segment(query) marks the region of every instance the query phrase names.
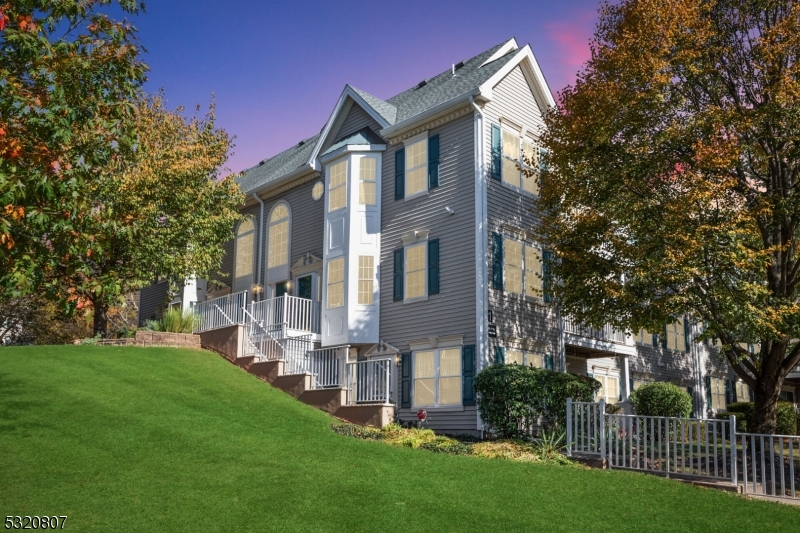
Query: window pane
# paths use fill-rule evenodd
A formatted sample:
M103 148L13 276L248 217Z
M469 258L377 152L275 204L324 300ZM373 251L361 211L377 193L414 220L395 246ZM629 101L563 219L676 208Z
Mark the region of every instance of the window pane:
M288 263L288 236L289 220L284 221L270 225L269 232L268 268L284 265Z
M450 349L440 350L439 354L440 356L440 376L461 376L461 349L455 348L457 349Z
M508 239L505 239L505 263L518 267L522 267L522 243Z
M516 160L514 160L503 158L502 163L502 180L516 187L520 187L520 172L517 166Z
M330 177L329 188L330 192L328 201L329 203L329 212L346 207L346 191L347 161L343 161L331 167L330 172Z
M329 198L329 212L346 207L346 186L341 186L337 188L330 191Z
M685 345L684 325L682 320L680 320L675 323L675 332L676 340L675 338L676 349L680 351L686 351L687 349Z
M253 270L253 257L255 230L255 225L253 219L248 218L241 223L237 229L235 267L235 277L233 285L234 292L239 292L245 290L249 290L252 284Z
M426 165L427 161L427 139L422 140L417 142L406 147L406 169L410 170L422 165Z
M619 381L617 377L606 377L606 399L607 403L616 403L618 400L619 391L618 393L618 385Z
M359 201L361 205L376 205L376 159L371 157L365 157L360 160L360 176Z
M270 217L270 222L276 222L286 218L288 218L288 210L286 206L280 203L273 211Z
M424 272L415 272L406 274L406 298L411 299L425 296L425 276Z
M425 268L425 245L419 245L412 247L407 248L407 269L411 271L421 270Z
M338 282L343 281L344 267L344 258L337 258L329 261L328 268L328 280L329 284Z
M414 379L414 406L431 406L435 404L435 397L434 393L435 379L431 378L427 379Z
M406 298L424 297L426 293L425 281L426 281L425 271L426 267L426 254L427 244L412 246L406 249L406 273L405 277L406 289Z
M372 182L363 182L363 180L360 184L359 193L359 203L362 205L376 205L376 183Z
M523 165L536 169L538 166L538 152L534 144L526 139L522 141Z
M448 378L440 378L439 383L439 398L438 405L460 405L462 401L461 386L462 381L460 377L452 377Z
M373 294L374 290L373 286L374 258L371 256L359 256L359 273L358 296L358 303L362 305L371 305L373 302Z
M524 173L521 178L522 180L522 186L524 190L538 196L539 192L538 175L527 176Z
M373 157L363 157L360 161L360 181L376 181L376 159Z
M335 308L344 306L344 258L338 258L328 262L327 309Z
M520 139L518 133L513 133L505 129L502 129L502 152L504 157L509 158L515 161L519 159L520 153Z
M339 186L346 184L346 180L347 162L343 161L332 166L330 172L330 182L329 189L333 189Z
M544 368L544 360L543 355L539 354L532 353L528 353L526 356L526 364L535 368Z
M423 166L406 172L406 189L405 194L408 196L427 189L427 167Z
M530 297L541 298L542 294L542 280L541 275L542 271L540 255L540 251L536 248L525 245L525 268L526 272L525 277L525 294Z
M414 357L414 378L421 378L434 377L435 373L435 365L434 363L435 359L433 351L426 351L422 352L415 352Z
M523 365L523 356L522 351L518 350L508 349L506 352L506 364L516 364Z

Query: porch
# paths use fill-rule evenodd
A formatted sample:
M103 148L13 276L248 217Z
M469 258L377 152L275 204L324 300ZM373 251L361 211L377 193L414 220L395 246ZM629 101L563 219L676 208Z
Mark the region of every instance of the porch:
M622 331L615 330L611 325L607 324L601 328L597 328L584 325L569 317L565 317L563 322L565 343L568 353L577 357L594 358L612 357L616 355L635 355L636 349L634 339Z

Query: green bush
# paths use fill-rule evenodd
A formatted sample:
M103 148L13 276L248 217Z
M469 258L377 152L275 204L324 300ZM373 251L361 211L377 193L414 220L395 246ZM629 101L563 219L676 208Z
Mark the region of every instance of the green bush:
M636 414L644 416L677 417L690 417L692 410L692 398L686 391L671 383L665 382L655 382L643 386L631 393L630 398L631 406Z
M777 406L776 423L776 434L787 435L800 435L800 418L795 412L793 404L789 402L780 401ZM745 427L748 427L752 422L752 418L754 411L754 402L735 402L727 405L727 412L734 414L747 422ZM747 431L739 429L739 424L737 419L737 431Z
M381 429L353 424L335 424L330 427L334 432L343 435L368 440L377 440L381 438Z
M716 418L722 420L729 420L731 416L736 416L736 432L747 432L748 422L747 416L739 412L735 412L727 411L717 413Z
M444 453L458 455L471 455L471 446L468 445L457 440L446 437L438 437L431 441L421 443L418 448L440 453Z
M475 389L479 396L478 406L482 420L492 427L504 438L518 438L526 434L541 415L548 425L557 424L566 426L566 400L570 397L577 401L592 401L601 384L594 379L558 372L517 365L492 365L481 371L475 379Z
M200 317L196 314L190 311L185 312L180 309L169 309L164 312L161 319L157 320L150 320L146 321L145 329L158 332L183 333L190 334L194 332L200 321Z

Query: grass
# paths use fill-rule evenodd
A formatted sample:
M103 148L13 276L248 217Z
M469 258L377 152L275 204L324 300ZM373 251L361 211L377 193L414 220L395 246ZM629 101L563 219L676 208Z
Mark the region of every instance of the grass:
M63 346L0 349L0 520L7 515L67 515L66 531L406 531L757 531L798 531L800 508L742 498L635 473L601 471L449 455L355 439L330 431L331 417L303 405L208 352L170 348Z

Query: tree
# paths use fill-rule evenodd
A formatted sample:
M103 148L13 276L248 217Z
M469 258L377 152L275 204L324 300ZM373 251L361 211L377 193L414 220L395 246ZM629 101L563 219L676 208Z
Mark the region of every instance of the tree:
M115 3L126 13L135 14L143 9L143 4L137 0L31 0L5 3L0 2L0 285L18 293L47 293L53 297L61 296L58 284L43 282L47 276L51 279L60 257L85 255L89 241L79 233L90 199L79 194L85 183L98 180L98 171L108 165L113 156L132 144L133 99L145 79L146 65L139 60L140 48L135 39L135 30L128 22L114 20L98 10Z
M166 110L162 94L151 97L142 95L135 104L136 141L132 151L114 158L100 174L100 179L86 183L80 193L91 201L88 212L79 223L80 235L87 240L85 255L64 255L52 271L53 279L45 281L59 284L59 291L74 300L85 298L94 306L94 334L106 335L109 308L122 301L124 295L151 284L157 274L176 283L193 276L206 277L218 267L224 253L223 244L233 237L232 230L240 216L238 209L245 199L232 176L218 180L219 168L224 164L232 141L225 131L216 127L213 104L206 116L186 118L181 107L174 111Z
M73 309L67 309L50 300L38 295L16 296L0 290L0 346L7 345L34 344L62 344L90 336L91 320L87 320L86 309L77 309L77 303L72 304Z
M543 142L548 154L541 203L543 218L541 237L555 252L553 292L563 311L596 326L609 321L619 329L656 331L682 313L705 325L704 337L717 337L723 344L722 353L739 377L754 390L755 402L752 431L774 433L777 401L785 376L800 363L800 330L798 230L800 219L800 3L776 0L624 0L618 5L603 4L592 44L592 56L574 85L562 92L559 108L549 114ZM756 344L760 349L750 352L745 345Z

